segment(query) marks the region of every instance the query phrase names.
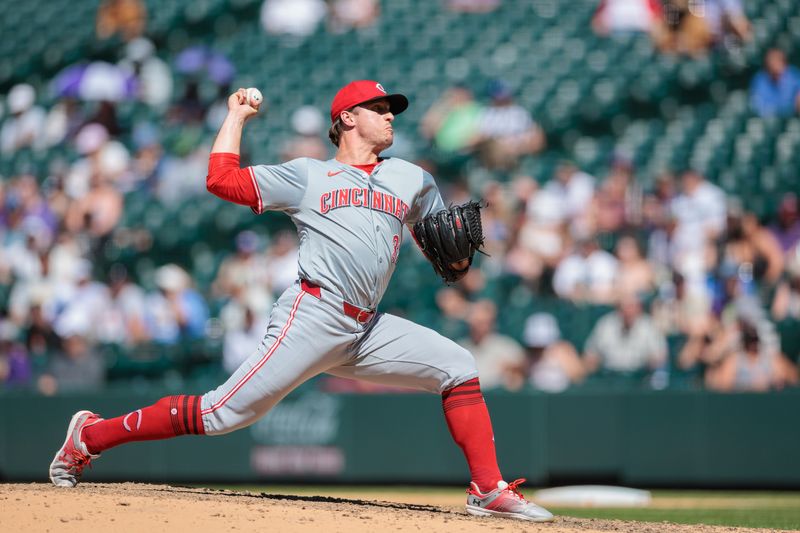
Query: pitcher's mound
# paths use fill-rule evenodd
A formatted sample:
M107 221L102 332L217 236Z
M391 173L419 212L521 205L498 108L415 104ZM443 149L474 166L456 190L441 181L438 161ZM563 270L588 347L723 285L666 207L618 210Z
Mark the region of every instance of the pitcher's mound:
M536 524L492 518L477 518L466 515L462 506L439 506L320 496L298 496L127 483L121 484L84 483L73 489L60 489L48 484L0 484L0 531L16 532L91 533L165 532L172 533L191 533L233 531L249 531L335 533L408 531L415 532L540 531L552 533L610 531L620 532L683 533L695 532L716 533L741 531L751 533L756 530L740 528L680 525L557 517L554 523Z

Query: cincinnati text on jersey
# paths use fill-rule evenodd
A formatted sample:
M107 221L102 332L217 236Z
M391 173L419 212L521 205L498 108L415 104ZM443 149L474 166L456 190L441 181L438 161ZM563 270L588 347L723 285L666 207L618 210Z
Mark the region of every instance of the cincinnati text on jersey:
M386 213L396 218L403 223L409 211L409 206L400 199L390 194L363 188L342 188L323 193L320 198L320 213L325 214L332 210L344 207L361 207Z

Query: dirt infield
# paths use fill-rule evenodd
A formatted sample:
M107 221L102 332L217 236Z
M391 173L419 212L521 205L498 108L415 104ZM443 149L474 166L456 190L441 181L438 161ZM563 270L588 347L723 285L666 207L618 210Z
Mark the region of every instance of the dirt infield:
M196 533L210 531L320 532L324 533L401 531L454 532L502 531L511 532L540 531L549 533L586 532L656 532L679 533L687 532L722 533L768 531L743 528L696 526L559 517L552 524L529 524L506 520L470 517L465 514L461 505L423 505L415 503L318 496L299 496L126 483L122 484L85 483L74 489L59 489L47 484L0 484L0 532L111 532L115 533L142 532Z

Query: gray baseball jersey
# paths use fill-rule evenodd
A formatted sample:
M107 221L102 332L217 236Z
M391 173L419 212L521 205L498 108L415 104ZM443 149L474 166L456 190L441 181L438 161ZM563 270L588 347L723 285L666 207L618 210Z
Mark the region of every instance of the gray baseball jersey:
M298 282L285 291L273 308L265 337L258 348L224 384L202 397L202 413L206 434L223 434L251 424L302 382L322 372L385 384L405 386L439 393L478 375L472 355L452 341L427 328L386 313L373 313L386 289L396 264L405 224L411 225L426 215L445 207L432 176L416 165L392 157L379 162L371 174L333 159L324 162L304 157L279 165L248 167L259 199L254 211L278 210L289 214L297 227L300 240ZM364 310L364 314L346 313L348 307Z
M260 205L253 210L281 210L291 216L297 227L300 240L299 261L299 276L334 292L350 303L375 310L386 289L394 268L403 233L403 224L412 224L422 217L445 207L432 176L416 165L394 158L385 159L376 166L371 174L333 159L326 161L300 158L281 165L251 167L258 189Z

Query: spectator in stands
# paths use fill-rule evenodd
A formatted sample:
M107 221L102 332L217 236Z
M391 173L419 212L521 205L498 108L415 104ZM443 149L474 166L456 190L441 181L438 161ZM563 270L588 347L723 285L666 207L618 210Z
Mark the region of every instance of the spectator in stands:
M592 18L592 27L596 33L603 36L612 35L626 35L632 33L650 33L654 31L663 16L661 3L657 0L601 0Z
M679 264L678 257L678 248L675 239L675 231L677 224L674 214L667 208L660 219L654 220L654 224L648 227L647 254L647 259L654 268L658 277L663 280L666 276L671 276L671 272L676 271L683 273L683 268L674 268ZM695 277L700 278L705 278L705 269Z
M488 13L495 10L500 4L501 0L445 0L447 8L451 11L455 12L474 13Z
M145 4L140 0L104 0L98 9L96 23L96 34L98 39L102 40L107 39L119 33L122 39L127 42L141 36L145 30L147 15Z
M108 100L103 100L99 102L95 112L88 117L87 122L99 124L106 128L110 136L117 137L123 133L122 126L118 116L115 102Z
M290 36L301 40L315 32L318 26L327 14L327 4L322 0L265 0L262 5L260 17L262 26L266 32L270 34Z
M95 173L90 178L90 189L85 195L74 200L69 208L64 221L68 231L75 232L85 231L93 238L101 239L108 236L118 224L122 216L124 203L122 194L110 183L110 179L99 173Z
M555 172L555 178L548 181L545 187L546 191L553 194L554 198L562 207L564 215L570 225L573 234L585 234L588 222L584 219L588 216L595 191L595 178L577 167L574 162L566 160L560 163Z
M47 175L42 184L42 191L49 208L55 217L60 223L66 215L71 202L64 189L65 178L69 168L67 160L60 157L55 157L50 162Z
M656 177L654 189L645 193L642 202L642 227L647 233L647 251L648 259L654 267L657 276L663 279L669 275L667 269L672 263L670 253L671 236L674 232L674 218L670 211L670 206L676 195L676 188L674 176L669 172L665 172Z
M496 324L497 308L491 300L486 299L475 302L471 307L467 320L469 327L469 337L458 341L461 345L472 353L475 358L481 381L482 388L488 389L508 386L514 368L520 366L524 361L523 349L514 339L496 332Z
M63 283L49 275L49 263L48 254L44 252L38 252L31 257L35 262L28 263L29 269L26 276L17 275L10 291L8 302L9 315L14 323L18 326L24 326L27 322L32 308L37 305L42 307L45 316L48 321L53 320L74 289L72 283ZM17 247L11 257L18 257L21 249Z
M207 105L201 98L200 81L195 79L190 79L185 82L183 93L173 105L168 114L168 122L175 125L185 125L198 126L202 124L206 115Z
M558 192L547 188L539 189L536 181L528 177L519 177L514 180L515 195L523 202L521 217L513 244L507 256L507 269L530 282L538 283L545 273L552 272L562 258L567 239L565 228L565 212L566 206Z
M146 318L150 337L157 342L167 344L174 344L182 340L192 340L201 338L204 334L206 321L208 317L208 310L205 302L198 292L191 287L191 281L187 273L180 267L174 264L167 264L156 270L155 279L159 292L148 296L147 301L148 314Z
M260 245L260 240L257 234L249 229L238 233L235 239L236 253L225 258L221 264L215 280L212 285L212 293L219 298L229 298L241 287L256 287L265 283L264 261L257 255Z
M46 246L51 243L58 229L59 221L47 202L42 195L37 179L32 174L23 174L13 179L13 187L9 192L9 199L16 203L15 208L21 218L21 224L22 228L41 239L41 245Z
M615 286L619 267L618 262L614 256L600 249L595 239L587 238L576 243L574 252L561 261L555 271L553 281L553 288L559 297L576 301L586 301L596 303L608 303L614 301L616 295Z
M781 321L785 319L800 320L800 248L796 248L794 254L787 262L786 274L786 279L780 282L777 287L772 304L772 316L777 321Z
M472 304L467 298L463 291L459 290L461 287L445 286L436 291L435 300L440 314L437 326L437 330L449 338L458 338L464 336L466 327L465 325Z
M795 385L798 381L798 369L780 353L780 345L775 335L766 336L762 321L754 320L750 312L739 317L733 325L729 326L710 350L718 353L718 362L707 370L705 382L708 388L720 391L763 391L782 388L787 385Z
M593 219L586 225L599 234L612 234L640 224L641 218L642 191L635 178L633 163L627 155L616 153L612 158L610 171L597 189L593 204Z
M146 295L140 287L129 280L126 268L120 264L113 264L109 271L108 299L105 310L102 314L98 326L98 339L102 342L130 346L134 346L149 340L145 319L146 311Z
M103 386L105 382L105 363L101 355L96 349L91 339L90 334L91 325L89 317L77 314L72 314L60 317L56 324L56 331L62 339L61 351L52 358L43 374L38 379L38 389L42 394L51 396L57 393L72 391L88 392Z
M573 384L581 382L585 376L585 370L583 364L574 347L569 341L562 340L558 324L554 316L548 313L535 313L526 319L523 335L523 339L526 349L526 359L522 366L515 369L519 375L520 385L525 382L529 383L538 390L555 393L565 390Z
M142 122L135 126L133 132L133 143L135 150L131 163L131 170L126 183L119 184L119 189L126 193L136 190L143 190L151 193L156 190L161 179L167 157L163 146L160 141L160 134L156 126L149 122Z
M0 387L0 391L3 388L24 386L30 383L33 373L31 361L25 348L18 340L19 330L8 318L0 318Z
M259 316L266 314L274 301L272 290L270 286L267 265L259 251L261 245L258 235L250 230L245 230L236 236L236 254L225 258L220 266L217 276L212 285L212 293L215 297L228 300L228 304L220 311L220 317L226 330L241 329L243 320L245 301L250 302L246 305Z
M508 199L505 184L494 180L489 180L484 185L481 192L481 197L487 205L482 213L482 226L486 240L484 251L491 256L484 260L497 264L498 270L505 256L507 243L509 242L514 222L513 208Z
M343 33L353 29L362 29L374 26L380 14L380 3L376 0L329 0L329 7L330 11L329 22L330 31L334 33Z
M489 105L482 110L478 130L478 141L481 160L488 169L511 170L516 166L520 157L537 153L545 147L545 134L526 109L515 102L512 89L505 81L495 80L489 84L488 92L491 100Z
M79 324L82 328L79 335L88 337L94 341L99 339L103 323L106 318L111 304L108 291L108 287L92 278L92 263L86 259L82 259L75 265L76 269L74 276L74 284L66 295L62 297L63 306L56 319L56 333L63 338L62 334L58 330L59 322L69 324ZM85 319L86 324L82 324Z
M654 38L657 48L663 52L693 55L699 55L707 51L713 41L711 30L704 18L697 10L693 9L693 3L689 0L663 0L663 6L664 12L663 23L659 26L654 34Z
M689 2L689 9L695 11L697 15L704 19L708 27L712 40L713 45L726 48L739 45L752 39L752 34L750 22L747 18L741 0L705 0L701 2Z
M76 97L70 96L60 97L50 109L45 120L44 129L45 142L48 147L58 146L63 143L72 142L80 129L86 122L86 117L83 107Z
M138 37L127 44L125 48L125 57L117 64L122 70L132 75L136 81L137 87L136 99L159 111L164 111L172 98L173 86L172 72L168 64L157 56L155 46L150 40L143 37Z
M709 276L708 284L711 290L712 306L712 311L715 317L722 323L726 325L732 323L739 313L741 308L751 306L761 310L761 304L758 298L750 265L737 265L730 262L723 262L719 266L714 276Z
M206 127L213 130L220 126L227 111L227 97L230 92L230 86L236 74L236 68L232 61L223 53L207 45L192 45L182 50L174 60L174 68L176 72L186 77L187 82L182 101L172 111L173 119L178 122L200 122L204 115ZM209 93L216 90L216 96L213 102L209 104L200 98L200 92Z
M752 213L729 210L724 237L722 253L722 261L748 270L754 281L774 285L783 273L784 263L783 253L777 240L774 235L760 224L757 217Z
M291 116L291 125L295 135L282 148L281 159L287 161L302 157L309 157L322 160L326 160L329 156L328 144L324 143L321 136L325 127L324 118L318 108L311 106L302 106L294 111Z
M659 290L657 299L653 303L652 315L660 331L668 335L682 335L692 338L699 338L711 333L712 324L711 303L708 293L704 290L692 290L681 273L674 272L669 281L662 284Z
M296 232L284 230L277 233L265 254L264 262L267 270L266 276L274 296L278 296L287 288L294 283L298 276L297 269L298 244Z
M784 194L779 205L777 215L777 220L768 228L778 241L782 250L786 256L791 255L800 243L800 217L798 213L798 200L795 192L790 192Z
M130 162L129 152L121 142L112 139L107 129L102 125L95 123L90 123L83 127L75 138L75 148L82 157L73 163L65 179L64 187L67 195L74 200L84 197L92 187L92 179L96 174L107 179L115 180L128 169Z
M728 47L749 41L752 37L750 25L739 0L705 0L698 2L691 0L664 0L664 23L657 33L656 45L663 51L697 56L703 54L713 46Z
M466 86L456 85L444 92L441 96L427 111L420 122L420 130L423 136L432 142L434 147L444 154L463 154L471 152L477 140L478 131L482 109L481 105L476 102L471 91Z
M642 303L636 295L625 295L620 300L616 310L602 317L595 325L586 343L584 358L585 366L590 373L601 369L613 372L624 372L629 373L659 369L667 360L667 346L665 338L656 326L652 318L643 311Z
M223 359L222 364L225 371L230 374L234 372L253 352L259 345L263 337L263 327L266 317L256 312L250 305L242 305L241 309L242 313L241 323L236 326L226 328L223 347Z
M719 187L710 183L697 171L687 170L681 176L682 192L671 203L670 209L675 224L671 239L673 267L685 275L697 264L704 264L706 244L719 238L725 230L726 220L726 195Z
M184 147L173 146L170 156L164 158L159 173L165 179L159 179L155 195L168 209L176 210L189 199L208 194L203 180L197 180L195 176L207 174L207 159L210 148L209 144L202 142L193 146L189 146L190 142L195 143L197 139L187 138Z
M31 360L44 361L50 356L55 353L60 346L60 340L53 328L51 321L45 316L41 303L38 301L33 301L30 306L28 320L24 327L24 335L25 347Z
M43 268L47 267L47 275L53 278L56 283L62 286L73 286L81 271L81 266L85 264L85 255L89 245L83 235L78 235L65 231L58 235L57 241L49 251L46 262L42 262Z
M790 116L800 112L800 70L796 67L787 64L786 54L781 50L773 47L765 53L764 69L758 72L752 80L750 88L750 103L754 112L763 117L776 116Z
M632 235L624 235L618 241L615 248L615 252L619 265L617 274L616 289L621 294L650 294L655 288L655 274L651 264L643 257L638 243Z
M44 136L46 113L41 107L35 105L36 95L35 90L30 84L19 84L12 87L7 96L7 103L9 115L3 122L0 132L0 152L4 155L11 154L23 148L30 147L36 149L43 148L46 140Z
M692 287L687 283L685 277L678 272L674 272L670 281L661 284L657 298L653 303L652 316L659 330L667 336L675 337L685 340L678 354L677 365L684 370L694 369L700 362L703 352L711 341L717 324L711 312L711 300L705 288Z

